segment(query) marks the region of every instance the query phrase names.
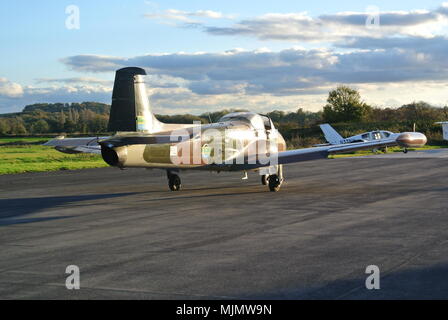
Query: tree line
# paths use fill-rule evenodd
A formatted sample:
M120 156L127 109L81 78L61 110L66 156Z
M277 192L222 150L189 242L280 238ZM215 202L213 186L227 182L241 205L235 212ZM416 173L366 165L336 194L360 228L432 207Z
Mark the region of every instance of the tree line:
M22 112L0 115L0 135L24 135L31 134L62 133L76 133L81 134L106 132L110 109L110 105L94 102L85 102L81 103L73 103L69 104L59 103L50 104L44 103L30 105L25 107Z

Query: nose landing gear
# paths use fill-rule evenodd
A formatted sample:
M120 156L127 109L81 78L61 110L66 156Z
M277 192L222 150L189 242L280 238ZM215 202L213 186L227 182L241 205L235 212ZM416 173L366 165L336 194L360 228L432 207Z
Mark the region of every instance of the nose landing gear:
M169 171L167 171L168 183L169 187L171 191L180 191L180 190L182 186L180 177L176 174Z
M272 192L278 192L280 189L282 182L278 175L274 174L269 176L269 182L268 187L269 185L269 190Z
M270 191L273 192L278 192L284 180L283 175L283 168L280 164L277 168L277 172L276 174L268 175L262 175L261 180L263 185L268 185Z

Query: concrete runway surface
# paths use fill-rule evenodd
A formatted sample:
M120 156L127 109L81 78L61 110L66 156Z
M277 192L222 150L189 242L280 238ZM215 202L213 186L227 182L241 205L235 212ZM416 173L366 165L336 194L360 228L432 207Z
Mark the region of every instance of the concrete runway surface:
M0 176L0 299L338 299L448 299L448 163L446 150L430 157L413 157L330 159L285 166L286 182L279 193L269 193L255 173L249 174L249 181L242 181L239 173L215 174L204 172L181 172L184 189L177 193L169 192L164 171L137 169L122 171L113 168ZM65 285L67 265L78 265L81 273L81 290L67 290ZM366 290L367 265L377 265L381 271L381 290Z

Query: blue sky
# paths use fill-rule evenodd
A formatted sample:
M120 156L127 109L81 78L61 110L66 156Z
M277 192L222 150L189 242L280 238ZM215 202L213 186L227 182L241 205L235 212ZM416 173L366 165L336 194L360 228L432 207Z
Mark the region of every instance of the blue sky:
M115 68L132 64L146 68L148 72L148 86L154 107L158 112L169 113L189 112L198 113L212 109L245 107L259 111L275 109L294 110L300 107L310 110L317 110L323 106L328 90L341 83L352 85L360 90L367 102L381 106L396 106L414 100L424 100L440 105L448 103L447 89L448 69L442 54L448 48L446 39L448 6L439 1L291 1L287 0L267 1L129 1L107 0L90 1L19 0L0 3L0 113L17 111L27 104L38 102L75 102L91 100L109 102ZM368 6L377 6L382 23L379 30L366 30L363 20L369 11ZM66 7L75 4L80 10L80 28L72 31L66 28Z

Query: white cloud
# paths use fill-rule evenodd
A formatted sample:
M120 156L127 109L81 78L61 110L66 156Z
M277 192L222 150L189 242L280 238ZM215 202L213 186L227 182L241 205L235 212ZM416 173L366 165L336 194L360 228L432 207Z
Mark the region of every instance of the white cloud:
M325 82L317 73L321 70L327 69L338 62L338 56L326 50L317 50L292 49L279 52L263 50L245 51L239 50L234 50L218 53L182 53L158 55L148 55L122 59L120 67L135 65L146 68L150 76L171 77L170 83L179 83L179 86L187 87L197 94L224 94L231 93L260 94L264 93L282 95L306 94L306 89L314 90ZM102 63L97 67L98 56L92 56L91 62L84 56L73 56L64 60L72 69L77 70L96 72L102 70ZM116 71L111 68L110 72Z
M306 110L319 111L326 104L327 93L335 87L335 83L309 89L303 89L301 94L294 93L290 95L282 95L265 93L247 94L239 90L222 92L218 87L219 95L212 92L195 92L187 87L147 87L150 95L150 102L155 112L162 114L170 114L191 113L200 114L205 112L226 109L245 109L260 112L268 112L274 110L294 111L301 107ZM364 100L371 104L379 106L397 107L413 101L424 100L436 105L446 105L448 101L446 94L448 82L444 81L417 81L411 82L360 83L351 85L359 90ZM49 103L61 102L66 103L72 102L95 101L106 103L111 103L112 86L84 85L56 85L49 86L24 86L24 94L19 98L0 97L0 105L2 112L20 111L27 104L50 102ZM218 85L219 81L213 84Z
M36 79L37 84L38 83L59 83L74 84L78 83L101 84L110 84L114 82L111 80L107 80L90 77L73 77L71 78L40 78Z
M444 38L410 38L395 42L368 38L357 39L356 46L361 46L365 49L342 53L328 49L310 49L292 48L276 52L261 50L244 51L237 50L215 53L191 53L155 54L125 58L113 58L117 66L106 71L113 73L118 67L131 66L139 66L147 69L148 74L163 77L170 77L173 84L182 80L182 85L199 94L211 94L244 93L250 95L262 94L285 95L301 95L322 90L321 87L341 83L351 84L432 80L448 80L448 61L444 58L448 47L448 41ZM98 63L99 56L88 56L74 56L64 59L65 63L74 70L95 72L104 71L103 63ZM385 44L387 49L378 49Z
M430 37L439 34L448 23L447 18L437 13L393 12L380 13L380 27L376 29L364 26L369 16L369 13L342 13L314 18L302 13L274 14L268 14L251 19L243 20L231 26L225 27L208 26L203 29L210 35L233 35L251 36L263 40L301 41L310 42L334 42L343 40L347 37L360 36L368 36L380 38L384 37L409 35Z
M166 24L178 26L200 26L204 24L204 20L217 19L234 19L235 15L227 15L220 12L209 10L185 11L178 10L174 9L170 9L160 12L146 13L145 17L152 20L155 20L161 23Z
M123 58L101 55L78 55L77 58L81 64L84 59L87 65L88 64L94 63L96 67L95 68L95 72L101 72L108 71L112 69L118 69ZM66 59L59 60L63 63L67 63ZM92 60L95 59L95 61Z
M53 103L60 102L65 103L76 102L93 101L110 103L112 90L112 84L88 83L66 83L64 84L58 83L47 86L37 86L31 85L23 86L18 84L14 84L20 88L16 95L11 94L7 95L1 94L1 88L0 91L0 107L3 112L9 112L18 111L28 104L41 103Z
M56 101L67 102L87 100L110 102L113 75L116 69L128 66L137 66L145 68L148 74L146 81L152 94L151 99L157 111L163 113L200 112L225 108L243 108L258 111L267 111L275 109L294 110L300 107L310 110L317 110L325 104L327 92L339 84L348 84L359 89L368 102L379 105L407 103L413 100L426 100L435 104L446 104L446 91L448 80L448 39L446 35L448 24L448 2L433 11L424 10L380 12L381 27L377 29L365 28L366 12L341 12L313 17L306 12L292 13L271 13L225 25L233 16L210 10L182 11L173 9L147 14L148 18L182 27L195 26L212 35L239 35L253 37L264 40L277 40L313 42L318 46L327 48L313 49L298 47L276 51L265 48L252 50L236 49L220 52L186 52L151 54L127 57L92 55L76 55L60 60L71 69L83 73L107 73L111 81L91 77L53 78L36 79L39 85L34 87L23 87L4 79L0 80L0 102L22 96L23 101Z
M193 14L196 16L211 18L214 19L221 19L225 17L221 12L219 12L208 10L200 10L196 12Z
M313 17L305 12L281 13L269 13L259 16L243 19L231 25L214 25L212 20L223 19L235 19L235 15L225 15L219 12L204 10L190 12L171 9L161 12L145 14L147 18L153 19L159 22L180 27L198 27L205 32L212 35L229 36L248 36L257 38L261 40L276 40L302 42L339 42L347 37L351 38L355 35L361 37L374 37L378 38L402 36L410 36L430 37L444 34L448 25L448 4L446 3L433 10L391 11L379 12L380 28L366 28L366 22L372 15L369 9L364 12L341 12ZM209 21L200 20L197 18L205 18Z
M22 96L23 94L23 89L21 85L16 83L12 82L5 78L0 78L0 96L2 96L10 98L17 98Z
M249 96L237 93L233 94L209 95L203 95L197 94L186 88L178 88L176 89L159 89L151 90L150 102L156 113L165 114L169 114L192 113L199 114L211 111L216 111L226 109L242 109L265 113L276 109L294 111L301 107L310 110L319 110L325 102L326 96L305 95L300 97L294 96L274 96L267 94L262 94L254 96Z
M424 38L409 37L396 40L370 38L360 38L355 45L364 49L340 52L333 49L314 49L292 48L275 52L270 50L232 50L215 53L189 53L155 54L125 58L107 57L108 61L113 60L118 67L138 66L146 68L148 74L152 101L159 112L166 113L174 113L186 110L197 113L225 108L241 108L263 111L278 109L294 110L300 107L310 110L318 110L324 105L328 91L340 84L347 84L359 88L372 104L387 106L392 98L402 104L411 102L410 96L437 104L446 104L445 94L448 81L448 61L444 58L448 48L448 40L442 37L428 39ZM84 56L70 56L63 61L73 70L95 72L104 71L104 65L98 56ZM151 84L161 83L161 79L174 86L152 86ZM113 74L116 68L110 67L107 71Z

